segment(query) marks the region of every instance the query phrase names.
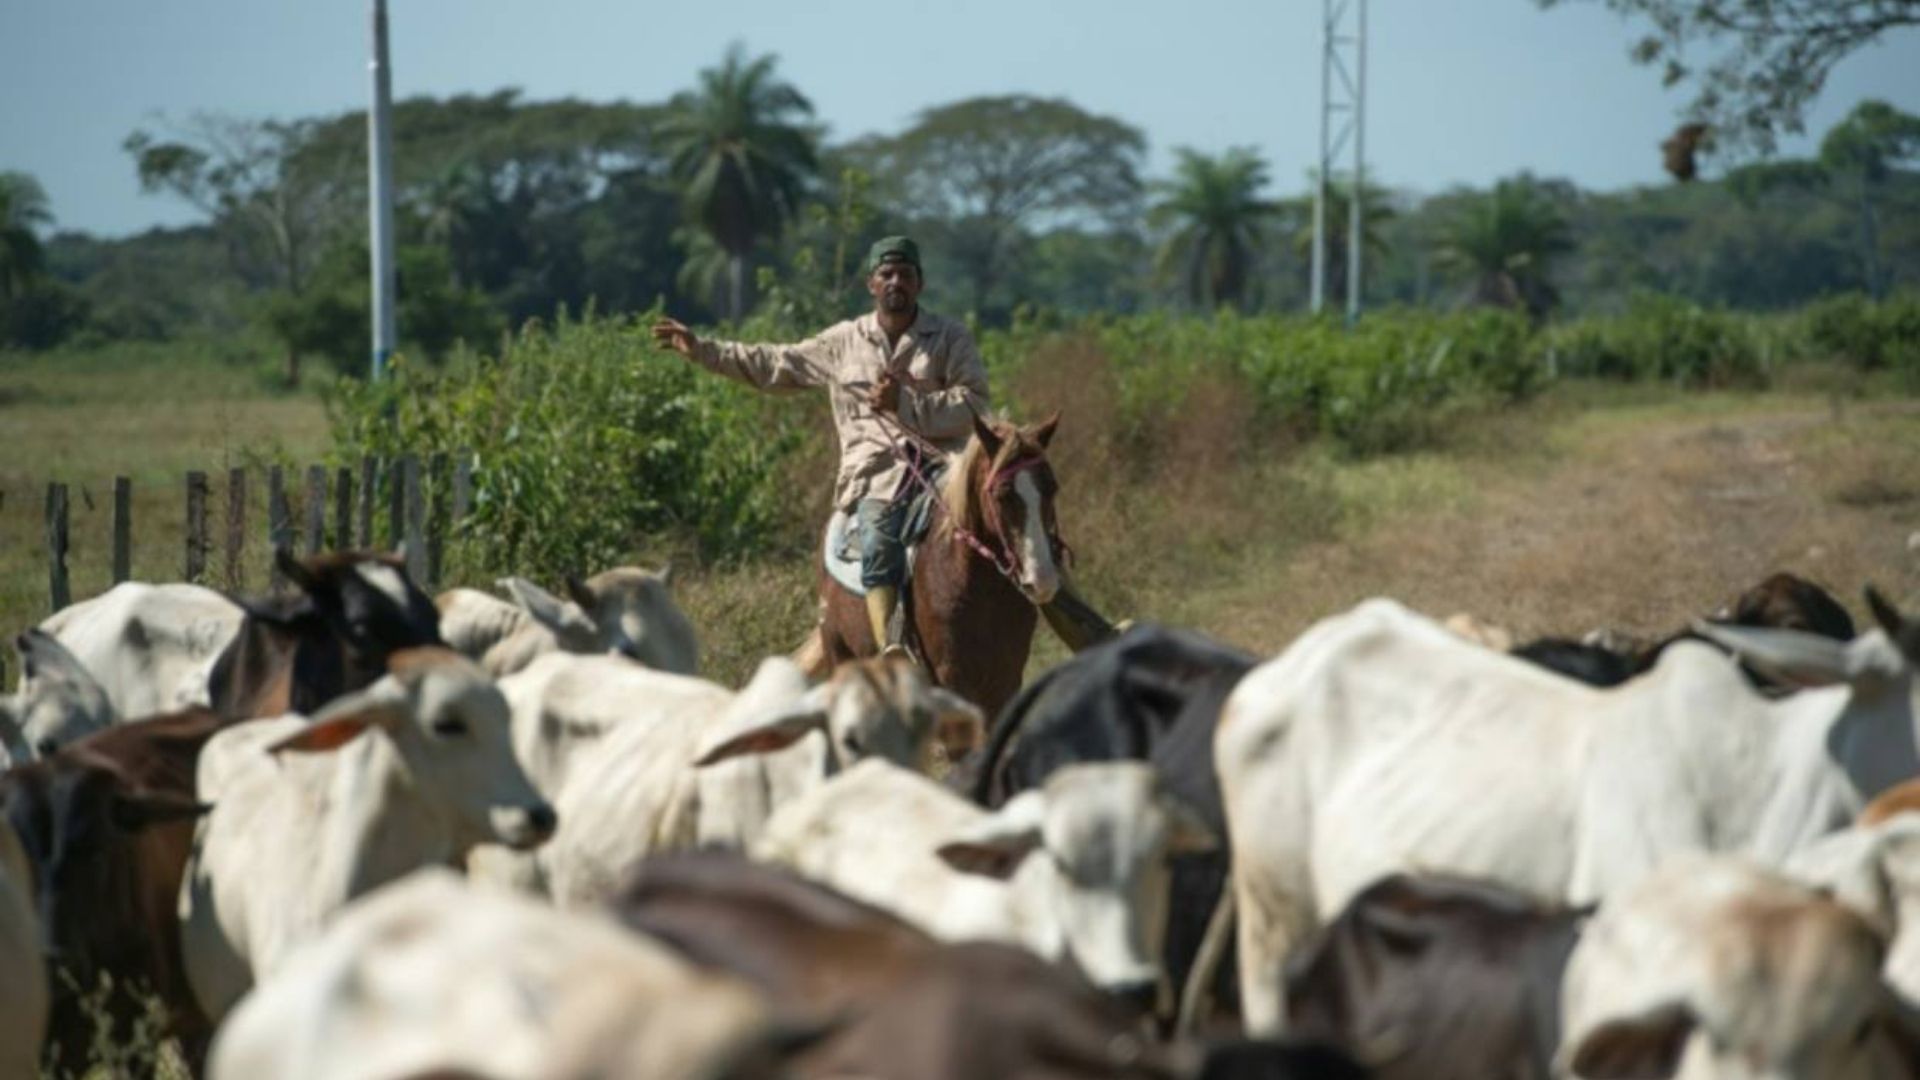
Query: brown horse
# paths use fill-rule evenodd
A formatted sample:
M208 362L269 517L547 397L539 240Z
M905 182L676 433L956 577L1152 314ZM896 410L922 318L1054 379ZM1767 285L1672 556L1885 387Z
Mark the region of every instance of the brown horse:
M933 525L917 549L906 611L911 618L908 634L938 684L954 690L993 717L1019 688L1037 618L1036 605L1051 600L1062 584L1054 501L1057 485L1044 453L1060 418L1058 414L1030 429L976 418L974 436L941 478ZM833 581L821 565L819 585L823 614L818 638L826 667L877 653L863 600Z

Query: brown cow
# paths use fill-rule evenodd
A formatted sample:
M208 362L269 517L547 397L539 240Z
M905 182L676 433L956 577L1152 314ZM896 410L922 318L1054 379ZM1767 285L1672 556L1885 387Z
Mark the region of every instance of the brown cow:
M1268 1043L1235 1045L1228 1056L1153 1043L1125 1011L1079 979L1021 949L990 943L942 944L885 912L776 867L713 852L658 857L643 864L612 904L626 925L666 943L697 963L743 977L769 996L778 1011L839 1017L840 1027L794 1062L796 1076L848 1076L932 1080L984 1077L1031 1080L1103 1077L1172 1080L1176 1078L1261 1076L1270 1080L1349 1080L1365 1073L1331 1048Z
M195 1061L211 1029L193 1001L185 980L176 909L195 820L206 808L195 800L195 770L200 750L222 722L210 709L198 708L118 726L84 737L41 760L0 774L0 810L19 835L33 870L36 911L48 945L52 1008L48 1044L61 1068L79 1071L93 1037L93 1022L84 1014L82 998L111 975L114 990L105 998L113 1043L122 1042L135 1018L144 1014L134 992L151 991L167 1007L171 1029Z
M290 712L309 714L344 693L364 688L386 673L387 657L401 648L442 644L434 602L407 577L401 556L359 551L331 552L296 560L283 549L276 553L276 567L296 591L264 600L238 600L247 613L235 638L215 663L209 678L210 702L215 711L232 720L282 716Z
M1326 1039L1364 1057L1386 1059L1375 1067L1380 1078L1547 1080L1559 1038L1559 986L1584 913L1545 906L1498 886L1456 879L1422 879L1397 874L1377 882L1355 897L1335 920L1289 959L1286 981L1289 1032Z

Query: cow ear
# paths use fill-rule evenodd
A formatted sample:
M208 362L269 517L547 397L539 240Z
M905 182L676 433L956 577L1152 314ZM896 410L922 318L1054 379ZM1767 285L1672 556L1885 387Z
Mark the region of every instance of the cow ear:
M590 615L598 608L598 599L582 579L576 575L570 574L564 577L564 584L571 601Z
M285 545L277 545L274 551L274 565L277 572L284 578L305 593L313 592L318 587L318 581L305 564L295 557L291 549Z
M1058 426L1061 416L1061 412L1057 410L1033 430L1032 437L1042 449L1048 448Z
M404 721L407 715L405 699L392 678L388 676L368 688L335 700L316 713L304 728L269 745L268 752L326 752L343 746L371 727L392 727Z
M699 768L742 755L774 753L789 747L812 732L827 730L828 716L820 695L811 692L788 709L751 725L743 730L733 728L706 744L694 763Z
M561 634L580 618L569 610L566 602L529 580L515 576L501 579L499 583L515 603L534 621L550 631Z
M1860 656L1845 643L1801 631L1741 627L1697 621L1693 630L1702 637L1721 646L1762 673L1781 682L1806 687L1817 687L1849 682L1861 670Z
M111 798L110 813L115 824L125 831L133 832L150 826L197 818L212 810L212 805L169 793L140 791L130 793L117 790Z
M998 454L1001 448L1003 440L979 414L970 412L975 436L982 445L984 450L990 458Z
M935 709L933 738L945 751L949 761L957 761L980 746L985 742L985 718L981 710L971 702L946 688L933 687L926 692Z
M1574 1050L1571 1061L1571 1073L1586 1080L1665 1080L1677 1071L1689 1035L1694 1025L1692 1014L1684 1003L1669 1003L1635 1016L1606 1022L1587 1033Z
M1005 880L1011 877L1024 859L1041 845L1045 809L1043 793L1028 790L1015 797L995 813L976 822L936 849L936 854L957 871Z
M66 647L50 634L34 626L23 632L16 638L16 647L22 662L22 681L54 681L85 686L98 684L93 676Z

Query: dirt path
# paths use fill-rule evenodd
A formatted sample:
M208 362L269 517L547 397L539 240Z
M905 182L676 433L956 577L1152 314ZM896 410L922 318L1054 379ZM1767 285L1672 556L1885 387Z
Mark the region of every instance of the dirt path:
M1851 409L1843 416L1808 402L1788 411L1721 410L1705 415L1662 409L1597 411L1550 427L1545 461L1487 459L1465 465L1472 493L1442 508L1412 511L1345 538L1308 545L1272 568L1261 596L1224 597L1215 609L1214 632L1262 650L1277 650L1315 620L1372 595L1389 595L1436 615L1466 610L1523 634L1576 633L1601 625L1637 633L1660 633L1711 609L1768 573L1784 568L1821 581L1862 617L1860 586L1868 580L1913 607L1920 602L1920 507L1920 410L1906 404Z

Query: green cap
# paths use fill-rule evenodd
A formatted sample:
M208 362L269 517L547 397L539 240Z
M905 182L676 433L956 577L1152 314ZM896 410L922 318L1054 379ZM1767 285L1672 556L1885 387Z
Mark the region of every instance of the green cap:
M867 261L869 273L879 268L885 261L903 261L914 266L917 271L921 269L919 250L916 243L907 237L895 235L883 238L873 244L870 249Z

